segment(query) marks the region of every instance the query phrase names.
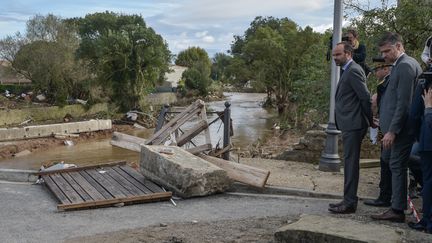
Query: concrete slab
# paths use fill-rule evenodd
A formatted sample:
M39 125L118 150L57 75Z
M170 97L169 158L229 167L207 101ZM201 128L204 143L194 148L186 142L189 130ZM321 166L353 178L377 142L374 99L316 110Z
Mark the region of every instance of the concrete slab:
M16 182L36 182L37 178L39 178L34 174L38 171L32 170L26 170L8 169L0 169L0 180Z
M20 128L0 128L0 141L20 140L21 139L33 138L53 136L55 134L65 134L87 132L110 129L112 128L111 120L88 120L90 121L75 122L44 125L32 126L28 126Z
M170 189L177 195L186 198L200 196L205 196L225 191L230 186L232 182L229 178L226 171L176 146L146 145L142 145L141 149L140 164L141 172L147 177L166 188Z
M294 223L285 226L279 229L275 234L275 238L277 242L321 242L344 243L368 243L394 242L392 243L402 242L401 230L394 229L388 226L371 223L367 224L350 219L342 218L337 218L328 216L308 215L301 215L300 220Z

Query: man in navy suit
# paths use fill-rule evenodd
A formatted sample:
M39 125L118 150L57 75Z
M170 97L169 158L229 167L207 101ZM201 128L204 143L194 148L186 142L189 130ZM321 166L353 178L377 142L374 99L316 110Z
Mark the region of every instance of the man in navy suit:
M432 73L429 73L429 84L424 78L417 86L410 114L410 120L416 132L415 131L416 138L419 143L419 150L423 176L423 188L422 192L423 200L423 217L419 223L409 222L408 224L411 228L422 231L432 233Z
M342 73L336 89L335 100L335 119L337 128L342 131L342 138L344 154L344 199L340 203L330 204L328 210L332 213L342 214L353 213L356 211L358 199L357 193L359 178L359 163L361 144L369 126L373 123L370 94L366 85L366 76L361 66L352 59L353 51L353 47L348 42L342 42L337 44L333 50L333 57L336 64L342 68Z

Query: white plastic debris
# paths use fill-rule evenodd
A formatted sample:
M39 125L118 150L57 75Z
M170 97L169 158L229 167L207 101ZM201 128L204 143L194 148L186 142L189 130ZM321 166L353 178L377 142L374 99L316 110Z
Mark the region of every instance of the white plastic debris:
M136 121L138 117L138 114L134 112L127 112L126 115L127 118L132 121Z
M40 171L47 171L58 170L62 169L73 168L78 167L74 164L68 164L63 162L65 161L60 161L62 162L53 165L47 168L46 168L43 166L41 166Z
M65 140L64 143L66 146L73 146L74 145L73 141L69 140Z

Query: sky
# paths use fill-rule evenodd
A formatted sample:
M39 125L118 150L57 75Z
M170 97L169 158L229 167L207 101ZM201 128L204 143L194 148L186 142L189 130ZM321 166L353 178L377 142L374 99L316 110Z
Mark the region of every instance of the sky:
M147 25L151 27L167 41L170 51L175 54L192 46L198 46L205 49L211 58L217 51L226 53L234 39L233 35L242 35L256 16L271 16L279 18L288 17L302 27L311 26L316 32L322 32L333 26L333 20L334 0L328 0L202 0L0 0L0 39L9 35L13 35L18 31L25 33L26 21L38 14L42 15L53 14L62 18L83 17L87 14L98 12L110 11L123 14L137 14L143 17ZM376 4L381 1L370 1Z

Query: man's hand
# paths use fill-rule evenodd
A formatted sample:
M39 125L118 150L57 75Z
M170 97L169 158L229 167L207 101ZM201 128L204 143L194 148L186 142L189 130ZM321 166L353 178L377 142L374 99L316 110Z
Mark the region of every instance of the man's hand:
M432 88L431 86L428 90L424 90L423 98L424 100L425 108L429 108L432 107Z
M395 138L395 134L392 132L387 132L384 136L382 140L381 141L384 149L390 149L392 146L394 142Z

